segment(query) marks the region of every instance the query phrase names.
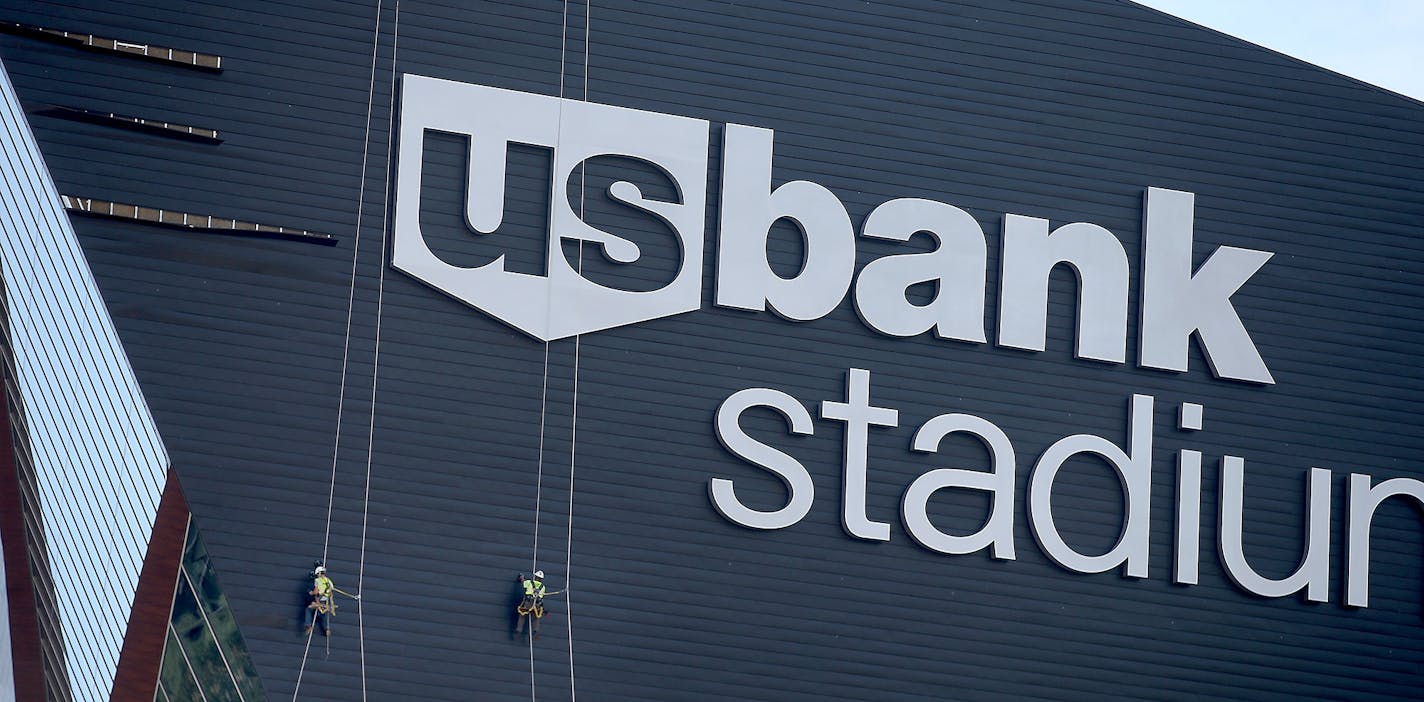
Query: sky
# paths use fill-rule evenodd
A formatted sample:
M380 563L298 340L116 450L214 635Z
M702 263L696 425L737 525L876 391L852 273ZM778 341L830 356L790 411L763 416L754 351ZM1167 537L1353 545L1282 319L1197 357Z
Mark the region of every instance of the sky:
M1135 0L1140 3L1358 79L1424 101L1424 0Z

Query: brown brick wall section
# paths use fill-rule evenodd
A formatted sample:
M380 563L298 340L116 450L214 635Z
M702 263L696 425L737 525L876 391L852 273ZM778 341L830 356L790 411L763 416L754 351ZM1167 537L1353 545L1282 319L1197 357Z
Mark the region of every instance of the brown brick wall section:
M28 555L21 507L18 470L12 433L9 397L0 385L0 538L3 542L3 554L14 680L16 699L20 702L42 702L44 698L44 684L35 596Z
M148 701L154 698L171 612L174 588L182 557L190 511L171 467L168 474L138 584L133 607L120 656L110 702Z

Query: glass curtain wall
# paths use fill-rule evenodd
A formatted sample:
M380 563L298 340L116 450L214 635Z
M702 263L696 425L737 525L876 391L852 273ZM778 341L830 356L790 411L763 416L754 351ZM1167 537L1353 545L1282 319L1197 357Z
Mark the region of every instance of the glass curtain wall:
M265 702L266 697L196 527L190 518L181 567L179 571L155 700L159 702L181 701L228 702Z

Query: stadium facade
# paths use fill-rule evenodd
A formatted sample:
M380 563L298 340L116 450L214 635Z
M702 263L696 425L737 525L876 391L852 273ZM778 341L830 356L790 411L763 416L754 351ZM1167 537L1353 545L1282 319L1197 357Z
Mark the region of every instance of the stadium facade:
M6 593L0 695L24 700L499 699L699 700L1146 699L1398 699L1416 696L1424 666L1424 436L1417 419L1424 406L1424 104L1121 0L826 3L518 2L276 0L242 5L154 0L0 2L5 441L0 510ZM344 592L329 638L303 632L308 570L321 559ZM538 640L512 637L517 573L542 569L553 591Z

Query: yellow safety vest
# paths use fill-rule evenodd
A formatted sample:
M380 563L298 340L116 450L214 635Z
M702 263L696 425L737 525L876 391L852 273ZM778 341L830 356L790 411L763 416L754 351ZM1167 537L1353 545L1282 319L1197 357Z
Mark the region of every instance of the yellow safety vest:
M524 591L526 596L540 597L541 598L545 595L546 591L544 584L540 581L532 579L526 579L524 582Z

